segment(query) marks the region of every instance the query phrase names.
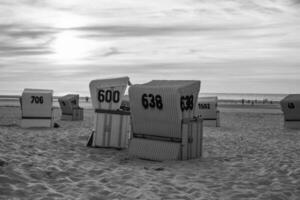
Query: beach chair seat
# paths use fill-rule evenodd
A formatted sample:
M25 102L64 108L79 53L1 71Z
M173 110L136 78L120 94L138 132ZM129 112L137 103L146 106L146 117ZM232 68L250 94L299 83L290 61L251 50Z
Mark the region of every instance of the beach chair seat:
M60 106L62 114L61 116L61 120L74 121L79 120L83 120L83 108L80 108L79 105L79 95L73 94L68 94L58 99Z
M53 110L52 106L53 102L53 91L51 90L37 89L29 89L25 88L23 92L20 100L21 106L21 127L25 128L34 127L52 127L53 123Z
M281 108L283 112L284 116L284 126L287 128L296 129L300 129L300 94L290 94L280 101Z
M214 127L219 127L220 125L220 113L218 109L218 98L216 97L201 97L198 99L198 103L197 110L198 114L203 120L203 126Z
M132 85L129 89L130 109L132 121L132 136L129 145L129 155L136 156L144 159L157 160L183 160L200 157L202 150L202 120L199 118L195 118L196 103L200 87L200 81L155 80L145 84Z
M124 97L125 91L129 83L129 77L122 77L120 78L108 79L104 79L94 80L90 82L90 91L91 95L92 103L95 113L95 119L94 130L89 137L87 145L93 147L103 147L124 148L128 148L128 142L130 131L130 112L120 109L121 103Z

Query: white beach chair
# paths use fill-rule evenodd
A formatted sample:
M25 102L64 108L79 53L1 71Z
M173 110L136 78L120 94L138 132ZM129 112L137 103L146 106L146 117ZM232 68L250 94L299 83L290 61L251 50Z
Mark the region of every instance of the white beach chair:
M120 110L121 103L124 97L125 90L130 82L128 77L120 77L122 78L106 79L94 80L90 82L90 90L92 102L92 105L95 110L95 126L94 130L91 134L88 141L87 146L98 147L105 147L124 148L128 148L128 142L130 131L130 112L126 111Z
M79 105L79 95L73 94L68 94L58 99L62 113L61 118L61 120L68 120L70 121L75 120L73 121L79 120L83 120L83 108L80 108Z
M52 127L53 123L53 111L52 113L53 92L52 90L36 89L24 89L21 99L20 98L22 117L20 126L24 128L35 127Z
M280 101L282 112L283 110L284 118L284 125L286 128L299 129L300 129L300 94L292 94L285 97L285 98Z
M220 115L219 111L217 107L218 102L218 98L216 97L202 97L198 99L198 104L197 108L198 114L203 120L203 126L218 127L220 126Z
M195 117L196 104L200 86L200 81L194 81L157 80L144 84L134 85L129 88L129 94L132 123L132 135L129 146L129 154L135 156L146 159L155 160L185 160L200 157L202 152L202 120Z

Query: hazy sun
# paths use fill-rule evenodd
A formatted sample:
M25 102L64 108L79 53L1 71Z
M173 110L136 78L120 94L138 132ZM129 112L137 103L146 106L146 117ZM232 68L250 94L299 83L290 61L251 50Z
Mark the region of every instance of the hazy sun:
M87 39L80 37L80 35L74 31L64 31L66 32L59 33L51 45L52 49L54 52L54 57L57 62L64 63L73 63L82 61L88 57L91 54L94 47L93 43Z

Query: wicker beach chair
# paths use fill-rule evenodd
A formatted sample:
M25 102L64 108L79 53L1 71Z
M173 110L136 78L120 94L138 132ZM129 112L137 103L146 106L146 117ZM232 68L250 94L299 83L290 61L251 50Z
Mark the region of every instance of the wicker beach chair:
M83 120L83 108L79 107L79 95L73 94L68 94L58 99L62 113L61 118L61 120L68 120L70 121Z
M155 80L145 84L134 85L129 88L130 107L132 122L132 135L129 146L129 154L135 156L146 159L155 160L185 160L200 157L202 152L202 120L195 117L197 99L200 87L200 81Z
M123 148L127 148L130 131L130 112L126 111L120 109L121 103L124 97L125 90L130 82L128 77L122 77L120 78L108 79L104 79L94 80L90 82L90 90L92 102L92 105L95 110L95 117L94 130L91 134L88 141L87 146L96 147L106 147Z
M198 103L197 108L198 114L203 120L203 126L219 127L220 125L220 113L217 106L218 104L218 98L216 97L202 97L198 99Z
M290 94L280 101L281 108L283 112L284 116L284 125L286 128L299 129L300 129L300 94Z
M52 106L53 102L53 91L51 90L37 89L24 89L20 100L21 110L22 119L21 120L21 127L25 128L34 127L52 127L53 125L53 110Z

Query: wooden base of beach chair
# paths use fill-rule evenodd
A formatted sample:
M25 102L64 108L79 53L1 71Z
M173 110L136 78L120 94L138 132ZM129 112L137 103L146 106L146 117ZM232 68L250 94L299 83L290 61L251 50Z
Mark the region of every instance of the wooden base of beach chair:
M204 118L203 121L203 126L208 127L220 127L220 113L218 110L216 113L216 119L215 117L211 118Z
M83 119L83 115L84 113L83 108L75 108L74 110L73 108L73 113L71 114L62 114L61 116L61 120L64 121L82 121Z
M178 160L180 157L181 147L181 143L170 142L155 140L138 138L134 138L130 141L129 150L129 155L131 156L135 156L144 159L160 161L167 160Z
M73 115L69 115L63 114L61 116L61 120L64 121L72 121L73 119Z
M285 121L284 124L285 128L294 129L300 129L300 120L298 121Z
M73 119L71 120L76 121L82 121L84 117L83 118L84 114L84 109L82 108L76 108L74 109L73 110Z
M133 138L130 140L129 149L129 155L138 157L144 159L160 161L169 160L185 160L198 158L202 156L203 130L203 121L199 117L194 119L189 119L183 120L181 130L182 134L182 138L177 138L163 137L144 134L133 134Z
M39 128L44 127L48 127L48 128L52 127L53 124L51 119L22 119L20 124L22 128L28 128L35 127Z
M87 146L96 147L110 147L120 149L128 147L128 143L130 132L130 113L123 111L109 111L101 110L97 113L95 113L95 129L92 133L89 139Z

